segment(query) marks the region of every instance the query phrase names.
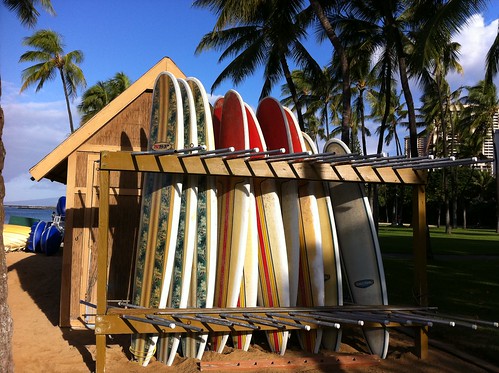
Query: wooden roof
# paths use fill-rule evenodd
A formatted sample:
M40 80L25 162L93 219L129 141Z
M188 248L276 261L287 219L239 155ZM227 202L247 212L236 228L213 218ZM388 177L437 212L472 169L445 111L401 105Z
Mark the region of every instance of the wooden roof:
M170 58L164 57L136 81L126 90L106 106L86 123L80 127L35 165L29 170L33 180L39 181L43 178L67 184L67 164L68 157L98 131L102 128L114 117L123 110L143 93L148 90L152 90L157 76L163 71L168 71L178 77L186 77L183 73Z

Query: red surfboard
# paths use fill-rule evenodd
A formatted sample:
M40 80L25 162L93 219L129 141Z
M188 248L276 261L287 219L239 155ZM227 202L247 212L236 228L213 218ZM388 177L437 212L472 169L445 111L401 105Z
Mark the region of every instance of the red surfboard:
M217 267L217 274L214 307L237 307L243 275L243 271L246 254L246 246L248 235L249 216L251 199L251 182L250 178L232 177L220 177L217 181L219 213L219 223ZM237 150L249 149L249 135L245 107L241 97L235 90L230 90L224 97L220 121L219 139L216 143L216 148L224 148L233 147ZM229 333L213 335L212 341L213 349L221 353L227 341Z
M285 235L277 182L273 179L254 179L253 184L253 192L255 199L255 219L257 234L257 258L258 267L257 276L258 302L260 306L269 307L289 307L289 276L287 262L287 253ZM258 121L252 109L246 104L246 109L250 139L250 147L266 151L267 147ZM276 353L285 354L289 332L266 332L271 350Z
M290 212L297 215L296 218L285 216L287 236L292 236L289 242L295 242L292 248L287 241L290 276L290 289L291 305L310 307L324 306L324 271L323 264L319 212L313 189L308 182L295 183L290 185L295 189L290 191L288 184L286 191L288 198L280 197L284 212ZM281 106L279 102L272 98L265 98L260 102L257 115L262 127L262 131L270 149L282 147L291 153L307 151L300 130L292 112ZM318 352L322 336L322 329L299 333L302 348L307 351ZM294 193L295 202L292 201L293 197L289 198ZM295 245L298 238L298 246Z

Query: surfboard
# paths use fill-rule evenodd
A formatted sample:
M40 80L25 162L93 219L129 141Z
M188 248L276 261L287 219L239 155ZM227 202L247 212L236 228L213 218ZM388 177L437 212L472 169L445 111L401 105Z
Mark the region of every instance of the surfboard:
M285 229L283 219L283 212L281 208L279 183L273 179L257 179L253 182L257 213L258 243L258 267L259 271L258 304L264 307L290 307L288 257L287 253ZM250 136L251 147L258 147L263 150L267 150L267 146L259 123L262 122L268 132L272 129L275 115L283 114L281 111L272 112L267 110L265 100L262 107L262 102L257 109L257 117L249 116L249 127L254 129L255 136ZM286 350L289 332L268 331L266 335L270 347L273 352L283 355Z
M321 229L319 210L315 193L316 192L314 183L304 181L298 183L298 197L300 210L299 221L300 247L299 275L297 299L297 306L310 307L324 306L325 297L324 270ZM302 152L306 151L305 143L300 128L294 115L288 108L284 108L286 116L294 152ZM302 349L309 352L318 353L321 344L323 329L315 329L308 332L304 331L299 331L298 336Z
M337 230L340 254L344 270L343 274L351 294L353 303L363 305L388 305L386 283L378 239L370 207L362 185L358 183L329 182L328 184ZM382 358L386 357L389 341L389 334L387 330L382 328L365 328L363 330L368 347L371 353L378 355ZM351 152L341 140L331 139L324 145L324 152L333 152L337 154L345 154Z
M315 189L314 193L316 197L319 213L322 242L322 247L324 267L324 289L325 293L324 306L339 306L343 305L343 294L342 287L341 266L339 254L339 246L337 237L336 226L327 184L323 182L310 182ZM337 330L332 328L328 328L323 331L322 344L328 350L338 351L341 344L341 329ZM318 150L314 142L308 134L302 133L306 148L309 151L313 154L317 154Z
M23 226L12 224L4 224L3 229L3 239L5 251L13 251L25 249L27 251L34 252L33 243L33 231L38 222L31 228L27 226Z
M237 303L237 308L253 307L257 307L258 279L258 241L257 218L255 196L250 184L251 189L249 198L250 200L248 212L248 235L246 243L246 252L244 262L242 278L239 296ZM245 332L236 332L232 333L232 340L234 348L246 351L249 349L252 337L252 330Z
M194 175L184 175L182 182L183 186L182 190L180 210L173 269L170 290L166 306L172 308L186 308L189 300L194 251L196 246L197 226L197 189L198 177ZM191 90L186 80L178 78L177 81L179 85L183 108L184 148L198 147L197 125L194 100ZM175 358L180 342L180 333L161 335L158 342L157 360L171 366Z
M132 303L136 306L162 308L166 306L170 288L176 243L180 210L182 183L182 176L160 173L145 173L142 190L141 215L136 252L136 259L132 298ZM166 143L168 148L175 149L183 148L183 113L182 100L179 86L175 77L170 72L162 72L157 78L154 85L150 132L148 144L148 150L153 150L156 143ZM138 334L132 336L130 351L135 359L143 366L147 366L155 351L158 334Z
M217 149L222 148L219 146L220 136L220 130L222 114L223 105L224 99L223 97L219 97L215 102L212 109L212 119L213 131L215 142L215 146Z
M214 306L223 308L230 307L237 307L242 280L249 226L248 218L251 200L250 198L251 182L250 178L218 177L217 185L219 212L217 270ZM229 90L224 97L220 123L219 139L217 143L218 148L233 147L237 150L249 149L249 137L245 107L241 96L235 90ZM212 339L212 348L221 353L229 337L229 333L215 334Z
M188 306L195 308L213 308L216 272L217 238L217 202L215 178L207 176L198 176L197 185L197 212L196 233L197 239L194 254ZM187 80L193 96L195 107L195 116L197 128L198 144L206 146L206 150L215 150L215 139L213 129L211 111L204 85L197 79L190 76ZM201 359L207 345L208 334L188 333L182 339L182 348L184 357L189 357Z
M251 247L255 254L253 264L245 265L245 275L249 267L253 272L254 281L250 281L255 290L250 297L255 304L257 299L260 306L271 307L289 307L289 277L287 265L287 255L283 223L276 181L272 179L255 179L253 183L254 204L252 201L252 211L250 223L250 231L255 231L256 235L248 239L249 244L247 250ZM263 151L268 150L258 121L254 112L249 106L245 104L247 116L251 148L257 148ZM289 332L266 332L272 351L283 354L286 348ZM246 350L249 346L249 337L243 345ZM240 346L242 342L238 340L235 346ZM248 294L248 285L245 290ZM250 336L251 332L246 334ZM246 306L250 306L247 302Z
M281 208L284 231L287 253L287 257L289 281L289 303L291 307L296 306L298 287L300 241L299 236L299 220L298 186L295 180L277 181L277 192L280 199ZM266 143L269 150L284 148L285 153L293 153L293 146L285 112L280 103L275 98L267 97L260 101L256 114Z

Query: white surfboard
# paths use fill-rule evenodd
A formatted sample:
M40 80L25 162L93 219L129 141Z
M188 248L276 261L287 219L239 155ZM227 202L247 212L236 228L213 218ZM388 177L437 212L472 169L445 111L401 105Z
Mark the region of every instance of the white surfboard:
M277 187L276 192L280 202L282 217L284 235L286 244L289 294L289 305L292 307L296 306L298 286L300 242L299 227L299 214L298 186L296 180L289 180L283 181L279 180L275 182ZM267 97L260 101L256 113L268 150L272 150L284 148L285 153L294 153L293 145L290 133L287 116L285 110L279 102L275 98Z
M194 308L213 308L216 272L217 242L217 206L216 181L214 177L206 176L198 176L197 194L197 240L195 248L188 306ZM186 79L192 91L195 104L195 110L199 145L204 145L208 151L215 149L215 142L210 105L203 84L196 78L190 77ZM208 334L195 334L187 333L183 338L182 348L184 357L201 359L206 348Z
M315 187L315 194L319 211L324 268L325 299L324 306L339 306L343 305L343 294L342 287L341 266L339 254L339 246L337 238L336 226L327 184L322 182L312 182ZM341 337L342 331L330 328L323 330L322 345L329 350L338 351L341 344ZM306 149L310 151L314 154L318 153L317 147L308 134L303 133Z
M178 234L176 242L175 256L171 284L167 306L174 308L186 308L188 304L192 274L193 260L197 238L197 213L198 177L194 175L184 175L179 221ZM194 99L190 88L187 82L183 79L177 79L182 97L184 120L184 143L189 147L198 147L198 138ZM158 345L157 360L164 363L170 367L173 362L175 357L180 343L180 333L175 333L177 334L160 336Z
M258 290L258 305L265 307L289 307L289 276L287 262L287 253L282 216L278 192L278 185L274 179L257 179L253 181L254 208L255 212L251 224L255 226L256 233L255 250L257 260L253 269L257 280L255 284ZM262 133L259 122L252 109L246 105L250 143L250 148L258 148L264 151L268 149ZM289 333L285 331L274 331L265 333L272 351L281 354L285 352Z
M370 206L361 183L345 182L331 182L328 183L336 224L340 254L344 271L343 276L347 283L354 303L361 305L387 305L388 303L384 271L379 244ZM389 341L389 332L384 328L365 328L363 330L369 350L382 358L386 357ZM331 139L324 145L324 152L333 152L337 154L351 153L347 146L341 141L337 139Z
M166 306L170 288L180 211L182 184L182 177L178 175L145 173L142 192L141 223L139 227L139 232L132 298L132 303L142 307L164 308ZM183 149L184 142L183 109L180 88L174 75L168 72L162 72L157 78L154 85L150 135L148 149L153 150L156 143L161 143L172 149ZM147 366L150 360L155 353L158 335L133 334L130 350L135 359L143 366Z
M322 238L320 225L320 218L314 183L305 181L298 182L298 198L300 211L299 220L300 246L299 279L298 283L297 306L312 307L317 307L324 306L325 298L324 268L322 246ZM295 116L289 109L284 108L287 118L288 125L294 152L302 152L306 151L305 142ZM299 331L298 335L300 344L303 349L310 352L318 353L322 339L323 329L315 329L310 331Z

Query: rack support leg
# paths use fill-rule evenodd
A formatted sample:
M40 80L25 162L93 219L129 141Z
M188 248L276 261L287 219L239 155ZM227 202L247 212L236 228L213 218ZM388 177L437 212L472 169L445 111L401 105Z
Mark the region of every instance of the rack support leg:
M96 373L103 373L105 372L106 350L106 337L105 333L100 335L96 335Z
M109 221L109 176L110 172L100 170L100 176L99 226L98 247L97 270L97 305L96 328L96 342L96 373L105 373L106 353L106 334L101 334L100 320L100 316L106 314L107 308L107 279L108 257Z
M414 292L419 306L428 306L427 279L427 234L426 211L425 189L424 185L415 185L413 191L413 242L414 264ZM415 329L415 344L416 354L419 358L424 359L428 357L428 329L424 327Z

